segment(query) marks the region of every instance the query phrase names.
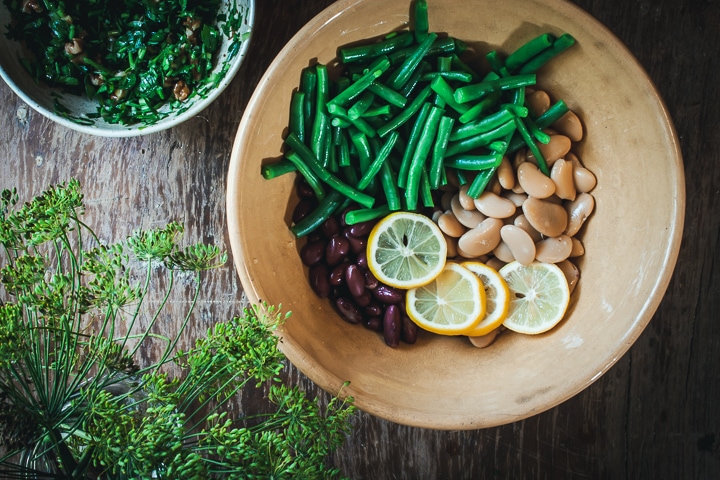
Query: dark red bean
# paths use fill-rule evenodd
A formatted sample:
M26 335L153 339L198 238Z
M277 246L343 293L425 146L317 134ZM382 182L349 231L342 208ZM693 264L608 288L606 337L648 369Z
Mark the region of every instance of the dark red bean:
M383 327L383 319L377 315L372 317L367 317L363 319L362 323L364 327L370 330L378 332L382 331Z
M326 243L322 240L317 240L310 242L310 241L303 246L300 252L300 256L303 263L308 266L312 266L323 260L326 248Z
M328 241L325 254L326 263L331 267L337 265L346 257L350 250L350 244L347 238L339 234L335 234Z
M350 264L345 271L345 280L348 287L349 292L354 296L358 296L362 295L365 290L365 276L358 266L353 264Z
M302 180L296 183L296 191L299 197L304 198L315 198L315 193L312 188L308 185L306 181Z
M372 301L364 310L365 314L369 316L375 316L379 317L383 315L385 307L381 305L374 301Z
M401 333L401 340L408 344L412 344L416 343L418 334L419 327L406 315L401 314L401 320L402 324Z
M359 323L363 320L363 316L359 308L355 305L353 301L345 297L340 297L335 300L335 305L340 316L347 322L355 324Z
M399 307L396 305L391 305L386 308L383 319L383 332L385 343L391 347L396 347L399 345L401 336L402 326Z
M361 268L363 269L367 269L367 255L366 250L365 250L358 253L357 254L355 263Z
M367 238L359 238L352 235L348 233L344 233L344 236L349 240L350 246L351 251L357 255L361 253L366 251L367 242Z
M321 233L316 229L308 235L308 243L311 243L317 241L325 241L325 240Z
M329 238L341 232L341 228L340 223L337 217L331 215L326 221L322 223L319 229L325 238Z
M372 301L372 297L369 291L364 290L361 294L353 297L353 299L358 306L364 308L370 305Z
M366 221L349 226L349 234L359 238L367 237L374 226L378 222L372 221Z
M329 280L328 266L323 263L319 263L309 268L309 283L314 292L321 298L329 297L332 289Z
M383 284L379 284L376 288L372 290L373 296L378 300L383 303L388 304L396 304L401 302L403 297L401 292L389 286Z
M357 209L357 207L352 205L344 209L340 215L339 220L340 224L343 228L348 226L345 219L347 212Z
M329 281L332 286L339 286L345 283L345 272L346 268L350 265L348 262L343 262L333 268L330 272L329 277Z
M379 282L377 279L370 270L366 270L365 272L364 270L365 280L365 284L366 288L371 289L371 290L376 288L379 286ZM359 265L358 268L360 268Z
M311 212L315 209L317 205L317 201L315 199L305 198L300 200L293 211L292 220L293 223L298 223L303 219Z

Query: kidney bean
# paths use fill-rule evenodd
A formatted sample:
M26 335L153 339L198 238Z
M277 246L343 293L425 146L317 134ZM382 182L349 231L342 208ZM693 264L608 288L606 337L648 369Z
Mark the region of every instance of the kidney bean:
M329 240L326 247L325 256L326 263L331 267L339 264L346 257L350 250L350 244L346 237L339 234L334 234Z
M401 292L394 288L383 284L379 284L378 287L373 290L372 291L373 296L378 300L383 303L388 304L396 304L401 302L403 297Z
M328 267L323 263L319 263L309 268L309 282L311 287L318 297L323 298L330 296L331 290L331 286L329 280Z
M295 207L293 211L292 218L292 223L298 223L303 219L317 207L317 201L313 198L302 198Z
M374 316L363 318L362 323L364 327L370 330L378 332L382 331L383 327L383 319L378 316Z
M329 274L329 282L331 285L336 287L345 284L345 271L350 264L347 262L343 262L332 269Z
M323 222L319 228L320 231L325 238L329 238L341 232L341 228L339 220L335 216L331 216L324 222Z
M302 180L296 183L296 191L299 197L304 198L315 198L315 194L311 187L307 183L306 181Z
M377 222L373 221L366 221L349 226L349 234L354 236L360 238L368 236L370 232L374 226Z
M372 272L368 270L366 270L365 272L364 270L365 280L365 284L366 288L371 290L376 288L379 286L379 282Z
M356 255L366 250L367 238L359 238L354 236L350 234L349 229L344 230L344 235L348 240L350 244L350 250Z
M353 296L358 296L362 295L365 290L365 282L366 282L364 273L360 270L358 266L354 264L349 264L345 271L345 281L349 291Z
M355 261L356 264L362 269L367 269L367 254L365 250L357 254Z
M395 305L389 305L385 311L383 319L383 331L385 343L391 347L397 347L399 344L402 330L402 326L399 307Z
M402 329L401 330L401 340L408 344L412 344L416 343L419 329L417 325L405 314L401 314Z
M382 306L375 301L371 301L369 305L365 307L364 311L366 315L373 317L379 317L383 315L384 310L384 306Z
M372 301L372 297L370 291L364 290L361 294L353 297L353 299L358 306L362 308L366 308L370 305Z
M359 308L353 301L346 297L340 297L335 300L335 305L339 314L343 319L349 323L356 324L362 322L363 316Z
M326 246L325 242L322 240L317 240L313 241L310 241L303 246L300 252L301 261L308 266L312 266L322 261L324 257Z

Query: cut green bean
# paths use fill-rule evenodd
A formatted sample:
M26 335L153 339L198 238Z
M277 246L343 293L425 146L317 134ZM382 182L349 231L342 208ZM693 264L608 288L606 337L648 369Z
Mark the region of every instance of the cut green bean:
M480 120L462 125L460 125L454 129L449 138L450 141L455 141L474 136L492 130L513 119L514 115L512 112L506 109L502 109Z
M498 139L504 137L516 129L515 122L511 120L494 129L484 133L449 144L446 153L447 156L451 156L468 152L476 148L488 145L493 141Z
M405 32L389 37L382 41L375 43L349 47L345 47L338 49L338 57L344 64L360 62L367 62L381 55L386 55L398 50L409 46L413 43L414 37L412 33L408 32Z
M429 208L434 207L434 203L432 195L432 189L429 180L429 175L426 169L422 168L421 172L419 192L422 203L424 207Z
M392 159L388 159L388 161L384 162L381 168L380 175L380 180L386 199L388 208L393 211L400 210L402 206L398 189L396 176L390 164Z
M320 159L323 165L327 167L326 146L326 142L329 142L328 134L329 132L329 124L330 120L327 114L327 109L326 105L329 94L329 82L327 69L327 65L318 64L316 67L317 83L316 88L316 102L315 115L309 140L310 141L311 149L317 158Z
M544 144L548 144L550 140L550 136L541 130L538 126L533 120L529 118L525 118L525 123L531 135L539 142Z
M530 40L506 57L505 65L508 70L512 72L538 54L553 45L554 40L554 36L548 33L545 33Z
M341 168L345 167L349 167L351 164L350 150L348 140L346 135L340 135L340 144L338 147L339 151L338 166Z
M415 39L418 43L422 43L429 34L429 22L427 0L416 0L414 10L414 33Z
M490 180L497 170L497 166L496 166L480 171L475 177L468 188L467 193L471 198L478 198L482 194L489 183Z
M440 120L436 137L432 152L429 173L429 180L431 188L438 189L443 183L444 173L444 159L449 139L455 120L451 117L443 116Z
M442 76L437 76L431 81L430 86L434 92L440 96L446 104L460 114L466 113L469 108L467 105L462 105L456 101L455 92Z
M425 169L426 163L436 135L441 117L444 109L435 106L431 106L428 114L421 131L416 145L414 149L407 174L407 178L405 190L405 205L408 210L413 210L417 209L418 193L420 186L422 173Z
M366 135L361 132L354 132L350 137L359 160L359 170L363 176L370 166L372 154L370 144Z
M405 60L399 67L392 72L386 83L389 87L396 90L402 88L407 82L429 50L432 44L437 37L437 33L429 33L425 39L419 44L414 52L409 56Z
M287 160L294 164L297 170L304 178L315 194L315 195L318 200L322 200L325 196L325 192L323 188L320 180L310 167L306 164L296 152L292 150L288 150L284 155Z
M503 93L497 90L497 92L493 92L483 98L477 102L458 118L461 123L468 123L478 118L486 111L497 103Z
M384 106L372 107L366 110L361 116L361 118L367 119L371 117L387 116L392 113L390 105L382 105Z
M371 84L368 88L369 91L373 93L378 97L383 99L390 104L400 108L403 108L407 103L407 97L385 85L376 81Z
M375 100L375 94L370 91L366 91L361 95L359 97L353 105L347 110L347 114L350 119L354 120L358 118L372 105Z
M556 39L551 47L546 49L535 56L520 67L519 72L521 74L527 74L534 73L543 66L550 60L569 48L575 43L575 39L569 34L565 33Z
M541 172L550 177L550 172L547 164L542 154L522 119L518 117L515 117L515 121L517 129L527 146L535 157Z
M353 225L364 222L375 220L387 216L391 211L387 204L370 209L365 209L349 210L345 215L345 223L348 225Z
M420 109L432 92L431 87L428 85L399 113L385 124L377 129L377 133L380 137L384 137L388 133L398 128L409 120Z
M498 166L501 163L503 155L496 153L481 155L472 155L462 154L446 158L444 163L446 168L453 168L457 170L479 171Z
M290 114L289 129L296 134L301 141L305 142L305 93L301 91L294 91L291 98Z
M415 89L420 83L420 77L425 73L432 70L430 63L426 61L423 61L413 74L406 84L397 92L406 98L410 98Z
M408 174L410 169L413 156L430 110L432 106L430 103L424 103L416 119L410 132L405 150L403 153L401 164L398 174L398 186L401 188L406 188Z
M425 56L430 57L437 55L457 53L461 53L466 50L467 46L461 41L452 37L442 37L436 39L430 47ZM416 46L410 46L389 54L388 57L392 65L397 65L403 62L416 51Z
M348 123L362 132L369 137L373 137L377 134L376 130L361 117L352 119L344 108L336 104L329 103L327 107L328 108L328 112L332 117L332 126L347 126Z
M371 182L380 171L383 165L389 156L392 149L399 136L398 132L392 132L378 152L376 157L369 165L359 181L357 186L358 190L363 190L369 186Z
M264 178L268 180L281 176L285 174L297 171L297 167L291 162L285 159L280 159L282 160L269 164L263 165L261 168L261 172Z
M330 100L330 103L343 107L349 102L361 94L379 77L390 67L390 63L387 57L383 55L379 57L368 67L367 72L351 84L344 90Z
M549 127L558 120L570 110L563 100L558 100L546 110L543 114L538 117L535 121L537 125L540 129L544 129Z
M438 71L434 72L428 72L423 74L420 78L421 81L432 81L435 77L440 76L447 80L452 81L467 83L471 82L473 78L472 75L466 72L454 71Z
M523 74L491 80L486 80L479 83L461 87L455 90L454 96L456 101L461 104L476 100L491 92L499 90L505 90L534 85L536 82L536 78L535 74Z
M294 235L299 238L307 235L316 229L328 219L344 201L344 197L337 191L331 191L324 199L320 201L317 207L307 216L290 228Z
M467 73L471 75L474 81L478 80L479 76L477 72L469 66L456 54L452 54L450 57L451 61L451 66L456 69Z
M315 67L307 67L302 70L300 85L300 90L305 94L304 117L304 123L307 129L312 125L314 117L316 105L316 101L317 75Z

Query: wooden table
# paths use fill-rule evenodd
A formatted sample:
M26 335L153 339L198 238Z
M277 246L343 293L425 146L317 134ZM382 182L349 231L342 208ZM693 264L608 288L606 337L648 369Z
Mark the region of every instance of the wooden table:
M720 253L720 86L720 2L712 0L574 0L616 34L638 58L663 95L680 136L687 179L687 215L682 248L672 282L653 320L634 346L608 373L574 398L546 412L517 423L485 430L463 431L436 431L400 426L359 412L354 419L354 433L330 460L349 478L381 479L460 478L720 479ZM56 125L28 108L5 84L0 85L0 189L17 186L24 200L51 184L78 177L84 187L87 206L86 219L105 241L121 240L136 228L156 227L175 219L185 224L188 240L213 242L229 249L225 226L225 179L231 147L243 110L264 70L289 38L333 0L258 0L255 35L249 56L233 83L211 107L185 124L164 132L132 139L107 139L81 134ZM243 291L231 263L211 276L191 334L200 334L214 322L238 313ZM284 376L314 395L328 397L291 365ZM245 407L264 401L258 392L247 392L239 402Z

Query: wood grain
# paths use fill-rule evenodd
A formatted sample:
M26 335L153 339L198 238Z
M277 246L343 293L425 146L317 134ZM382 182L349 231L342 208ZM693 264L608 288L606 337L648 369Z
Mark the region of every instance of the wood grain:
M720 75L720 3L716 0L576 0L576 4L593 15L620 38L648 72L666 102L680 138L686 170L687 212L683 243L675 273L667 293L650 325L629 352L605 375L575 397L553 409L520 422L492 429L468 431L436 431L400 426L359 412L354 418L354 431L345 444L329 461L352 479L489 478L546 479L720 479L720 373L716 365L720 354L720 214L720 90L717 79ZM23 199L38 193L48 185L77 177L84 187L87 206L86 219L106 241L122 239L135 229L159 226L175 219L185 224L188 239L210 241L228 248L225 225L225 178L230 150L243 110L265 69L292 35L332 1L328 0L257 0L256 31L248 58L233 83L212 106L185 124L164 132L132 139L103 139L77 133L55 125L30 109L4 85L0 85L0 189L17 186ZM208 285L189 334L196 337L214 322L238 314L242 305L242 288L229 261L226 268L207 277ZM284 373L285 378L326 402L328 397L290 364ZM263 391L246 391L233 410L264 408ZM185 308L178 299L169 310L168 323Z

